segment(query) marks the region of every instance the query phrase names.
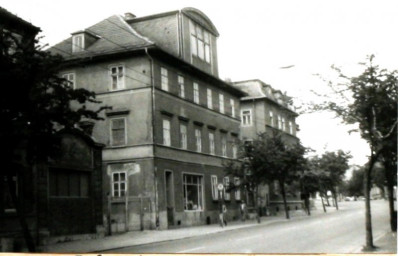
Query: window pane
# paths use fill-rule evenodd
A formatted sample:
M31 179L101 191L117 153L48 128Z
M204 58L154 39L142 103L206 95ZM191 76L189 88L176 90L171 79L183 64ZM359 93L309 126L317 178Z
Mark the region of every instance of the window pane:
M204 45L203 41L199 40L198 41L198 57L202 59L204 59Z
M122 181L126 181L126 173L123 172L119 174L120 176L120 180Z

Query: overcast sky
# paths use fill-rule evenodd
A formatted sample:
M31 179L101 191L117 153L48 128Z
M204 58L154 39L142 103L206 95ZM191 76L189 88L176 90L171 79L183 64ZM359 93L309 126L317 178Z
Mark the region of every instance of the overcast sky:
M44 42L53 45L69 37L71 33L88 27L112 15L130 12L138 17L190 7L198 8L212 20L220 34L218 43L220 79L230 78L234 81L253 79L259 79L295 98L296 103L307 102L315 99L310 90L324 91L326 86L315 74L329 75L331 64L339 66L349 75L354 75L361 71L357 63L365 61L367 55L375 54L377 64L390 70L398 69L398 0L382 0L375 1L359 0L330 1L280 0L270 1L260 0L230 1L202 0L147 0L143 1L125 0L100 1L78 0L2 0L0 6L41 28ZM297 120L301 130L298 134L304 146L311 147L319 153L341 149L352 152L353 157L351 164L363 165L366 161L369 150L367 144L361 140L359 134L348 134L349 127L341 124L327 113L301 115ZM287 69L281 67L294 65Z

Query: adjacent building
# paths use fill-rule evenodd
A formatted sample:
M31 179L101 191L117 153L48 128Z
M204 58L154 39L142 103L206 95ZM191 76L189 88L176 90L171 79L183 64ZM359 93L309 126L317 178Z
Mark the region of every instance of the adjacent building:
M225 177L223 163L237 157L240 122L240 99L245 93L218 78L217 39L219 34L215 26L205 14L193 7L180 10L143 17L137 17L131 13L111 16L88 28L72 33L70 37L51 48L51 52L61 54L68 66L60 75L66 78L75 89L84 88L95 92L99 101L113 108L103 113L104 121L97 122L91 135L106 146L103 150L103 204L104 216L110 233L137 230L197 225L217 222L219 194L216 187L220 183L227 185L238 180L234 177ZM229 218L238 218L237 206L240 199L240 191L232 192L225 191L224 198L227 203Z
M233 82L233 86L247 93L248 94L240 99L241 133L241 138L243 142L249 142L254 139L258 138L258 134L267 133L271 134L276 131L281 132L284 140L288 143L298 143L299 139L296 135L298 127L295 121L298 115L294 110L292 105L291 98L280 91L273 88L260 80L255 79L245 81ZM263 186L259 191L261 199L261 204L266 210L269 215L279 211L283 210L283 203L278 182ZM288 207L292 210L301 209L301 204L300 195L288 187L287 191Z

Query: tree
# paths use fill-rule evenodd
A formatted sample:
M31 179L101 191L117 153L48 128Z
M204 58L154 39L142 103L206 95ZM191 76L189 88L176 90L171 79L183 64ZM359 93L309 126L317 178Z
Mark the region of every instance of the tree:
M364 194L364 186L363 180L364 182L364 175L365 169L366 168L362 167L360 169L354 170L350 179L347 184L347 192L349 196L356 196L356 197L365 195Z
M3 86L3 91L0 95L0 119L3 123L0 127L0 139L2 143L2 150L0 157L3 164L2 174L6 175L10 194L18 215L27 247L31 252L35 251L35 245L28 229L24 214L24 204L16 194L15 185L12 181L12 170L20 168L22 164L26 166L31 170L36 166L47 161L47 157L57 151L58 139L54 134L61 128L72 128L84 118L94 120L100 120L98 113L106 107L100 107L95 111L87 109L85 104L89 103L96 104L95 93L82 89L73 89L66 80L57 76L62 68L63 59L58 56L53 56L38 46L27 45L22 42L20 37L6 30L2 30L0 36L1 53L0 58L0 75ZM14 160L22 153L25 157L23 162Z
M370 154L368 164L364 174L366 218L366 244L363 250L370 250L374 249L371 219L370 192L371 180L371 173L375 163L383 158L383 154L385 155L389 165L394 157L387 156L387 147L396 156L397 149L391 147L391 140L397 137L397 102L398 98L397 89L398 78L397 71L390 72L384 69L380 70L378 66L373 64L374 55L368 57L368 62L361 65L365 66L363 73L355 77L349 77L343 74L339 68L334 67L342 81L328 82L328 84L337 97L331 100L330 94L325 95L325 101L321 104L315 106L314 110L328 110L333 112L347 124L356 124L359 128L352 131L359 131L362 138L368 142L370 150Z
M269 135L265 133L259 135L259 137L251 143L245 146L243 154L244 164L242 168L235 168L235 171L239 169L241 173L243 172L248 185L253 185L253 190L255 194L257 193L258 185L272 182L277 179L283 199L286 216L289 220L289 215L286 198L286 184L291 182L299 178L299 174L305 169L305 161L304 157L305 149L299 142L297 143L287 144L280 133L274 133ZM231 173L230 168L226 173Z

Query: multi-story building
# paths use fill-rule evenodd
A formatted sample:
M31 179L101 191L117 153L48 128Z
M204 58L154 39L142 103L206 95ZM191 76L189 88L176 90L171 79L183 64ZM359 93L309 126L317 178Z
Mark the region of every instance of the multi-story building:
M240 102L241 126L241 138L244 143L258 138L258 134L267 133L271 134L275 131L281 132L283 139L288 143L297 143L299 140L296 135L298 127L295 121L297 114L291 104L291 98L287 96L280 91L274 89L269 85L259 80L246 80L232 83L235 87L247 93L247 96L241 97ZM259 191L262 200L261 205L266 208L269 213L277 212L283 209L283 204L278 182L275 181L262 187ZM287 191L288 207L291 209L300 209L302 204L299 193L292 190L288 187Z
M103 113L104 121L98 122L93 129L93 136L106 146L103 151L104 195L104 208L110 230L114 232L133 230L198 225L217 221L218 197L217 184L236 181L235 177L225 177L223 163L227 160L236 158L240 124L239 99L244 96L243 92L218 78L217 49L218 31L208 17L197 9L185 8L180 10L138 18L129 12L122 16L114 15L84 30L72 33L71 37L49 49L63 56L68 66L61 75L70 81L74 89L85 88L95 92L99 101L113 108ZM237 201L241 199L239 192L224 193L231 219L237 214Z

